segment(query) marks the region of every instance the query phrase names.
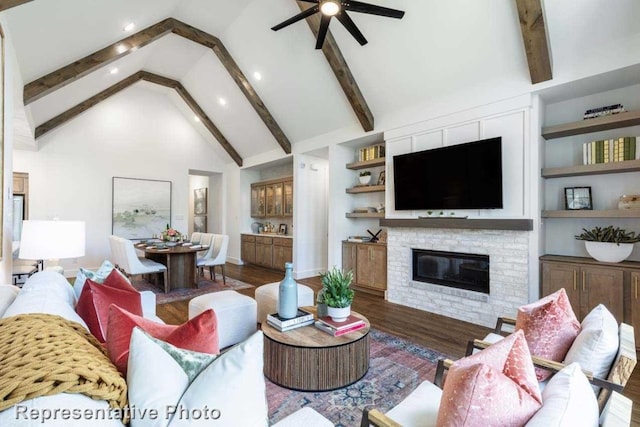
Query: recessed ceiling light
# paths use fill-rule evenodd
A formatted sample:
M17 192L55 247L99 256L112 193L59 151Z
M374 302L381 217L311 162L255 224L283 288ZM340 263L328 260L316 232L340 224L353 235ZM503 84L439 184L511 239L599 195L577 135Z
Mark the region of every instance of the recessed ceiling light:
M127 46L125 44L121 43L116 46L116 50L119 54L123 53L127 51Z
M194 116L194 121L199 122L201 122L201 120L198 116Z
M122 29L126 32L129 32L133 30L135 28L135 24L132 22L130 23L129 23Z
M117 67L114 67L110 69L110 74L117 74L119 70L118 69Z
M227 104L227 100L224 98L220 97L219 96L218 101L221 106L226 106Z
M258 81L262 80L262 76L260 72L257 71L253 73L254 78Z

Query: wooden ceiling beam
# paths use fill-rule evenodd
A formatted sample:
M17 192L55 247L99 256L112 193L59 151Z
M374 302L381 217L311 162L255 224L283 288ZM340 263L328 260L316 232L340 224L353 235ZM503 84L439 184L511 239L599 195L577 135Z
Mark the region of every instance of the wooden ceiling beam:
M238 166L242 166L243 162L242 158L184 87L178 81L145 71L139 71L75 106L55 117L37 127L35 133L35 137L37 138L69 121L90 108L141 80L146 81L173 89L177 92L194 113L199 117L204 125Z
M330 31L327 31L326 37L323 45L322 50L333 72L357 117L365 131L372 131L374 128L374 117L347 63ZM307 23L317 39L320 23L320 14L315 14L305 19ZM302 12L315 5L300 1L295 1Z
M212 49L225 68L274 137L278 143L287 154L291 153L291 143L269 111L259 96L224 45L217 37L177 20L173 19L174 24L173 33Z
M34 0L0 0L0 12L5 10L8 9L33 1Z
M516 0L520 25L532 83L534 84L552 79L551 56L548 45L546 28L544 18L542 6L542 0Z
M108 64L150 43L171 32L173 24L172 19L166 19L121 40L50 73L27 84L24 89L24 102L25 106L62 87L67 85Z
M212 49L254 109L282 148L287 154L291 153L291 143L269 111L257 93L221 41L214 36L203 31L172 18L168 18L98 51L29 83L24 87L24 101L26 105L48 94L129 53L146 45L171 32L186 39Z

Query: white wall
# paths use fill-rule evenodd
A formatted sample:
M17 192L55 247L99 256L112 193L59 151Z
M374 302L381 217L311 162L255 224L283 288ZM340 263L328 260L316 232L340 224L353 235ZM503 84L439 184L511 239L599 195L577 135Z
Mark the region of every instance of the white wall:
M96 268L109 254L108 237L111 233L112 199L112 180L113 176L172 181L172 226L183 232L189 231L189 214L192 204L188 170L194 169L211 173L224 173L237 168L234 164L230 170L221 159L215 156L212 146L202 138L187 119L178 112L166 95L135 85L89 110L78 117L39 139L40 150L36 152L15 150L13 154L14 169L30 173L30 219L47 219L56 216L64 220L86 220L87 237L85 257L78 260L61 260L67 275L79 267Z
M640 194L640 172L630 172L617 174L570 177L544 180L544 210L564 210L564 187L591 186L593 210L617 209L619 197L624 194ZM578 241L574 237L582 232L582 228L590 229L597 226L604 227L611 225L623 228L629 231L640 232L640 222L637 218L565 219L546 218L543 223L543 231L546 242L545 253L589 257L582 241ZM580 121L585 110L595 107L620 103L629 111L640 111L640 84L546 105L544 113L545 117L544 126ZM554 139L544 142L544 167L556 167L578 165L582 164L582 144L590 141L628 136L640 135L640 125L599 132ZM629 260L640 261L640 245L636 244Z

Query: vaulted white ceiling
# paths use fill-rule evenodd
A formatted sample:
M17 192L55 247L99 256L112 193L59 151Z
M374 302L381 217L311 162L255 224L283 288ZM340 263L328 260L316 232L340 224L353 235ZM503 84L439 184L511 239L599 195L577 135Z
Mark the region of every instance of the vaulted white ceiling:
M315 39L304 20L274 33L270 27L300 12L294 0L36 0L3 12L25 84L128 36L122 29L129 22L135 22L137 32L170 16L220 38L293 145L344 129L365 134L322 52L314 49ZM412 117L410 111L438 105L447 99L462 99L473 96L498 99L532 90L515 0L370 0L366 2L407 11L402 21L357 13L349 14L370 43L362 48L336 20L329 26L376 120L376 133L399 123L398 117ZM26 106L35 127L141 69L176 80L182 84L244 159L281 149L276 140L212 51L172 33ZM570 80L588 75L586 69L607 71L608 64L598 64L595 55L606 59L606 52L623 49L631 56L640 57L640 3L636 0L556 0L543 2L555 80ZM220 96L227 100L225 107L217 103ZM256 71L262 75L261 81L252 77ZM115 66L118 74L108 72Z

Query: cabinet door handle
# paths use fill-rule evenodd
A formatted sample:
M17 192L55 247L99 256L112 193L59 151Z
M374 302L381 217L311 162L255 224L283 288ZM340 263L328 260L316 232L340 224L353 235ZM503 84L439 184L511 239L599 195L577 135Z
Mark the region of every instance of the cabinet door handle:
M637 301L638 297L638 276L634 276L634 288L635 298Z
M586 292L586 272L583 271L582 284L582 291L585 292Z
M573 279L573 285L574 291L577 291L577 270L574 270Z

